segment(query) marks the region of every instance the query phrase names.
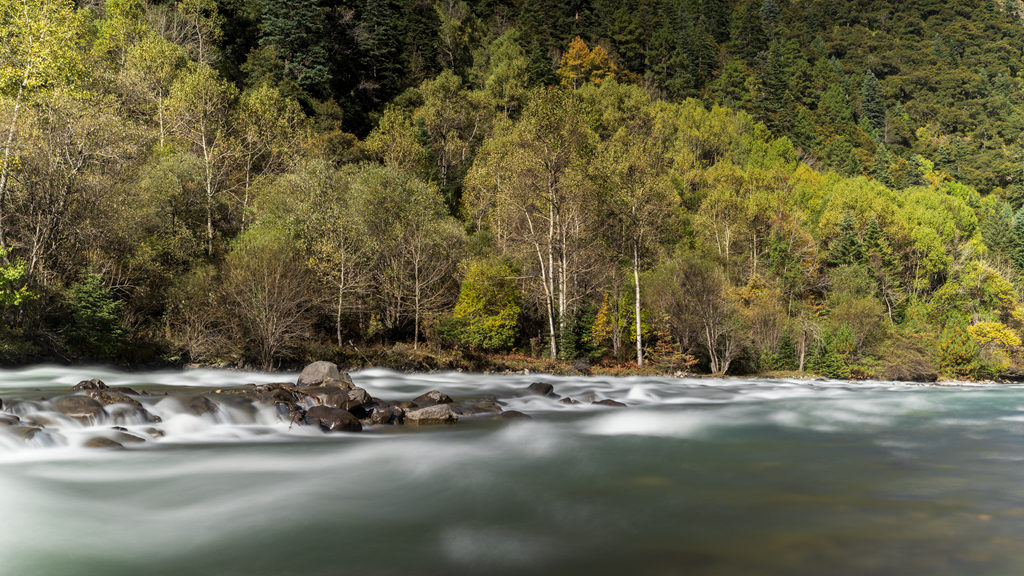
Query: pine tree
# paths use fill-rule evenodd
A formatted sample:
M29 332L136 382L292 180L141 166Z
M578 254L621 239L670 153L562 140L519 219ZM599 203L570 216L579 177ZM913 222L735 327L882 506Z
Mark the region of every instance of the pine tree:
M739 54L750 63L756 61L759 56L768 47L768 39L760 13L760 2L756 0L746 0L742 5L738 6L737 18L734 23L733 40L737 45Z
M778 4L775 0L764 0L759 12L767 30L773 33L781 16L781 10Z
M870 128L869 134L877 141L884 141L886 124L886 108L880 83L872 71L868 70L862 83L861 96L861 114Z
M889 168L893 161L892 155L884 145L879 145L876 149L875 155L872 161L870 172L871 176L880 183L888 187L892 187L894 183Z
M829 263L834 266L850 265L860 263L863 257L863 246L857 230L856 222L851 213L846 212L839 226L837 238L830 245Z
M1015 214L1013 220L1013 240L1011 256L1018 269L1024 273L1024 205Z
M844 173L849 176L854 177L863 175L863 166L859 156L855 150L851 149L849 152L844 169Z
M318 0L296 0L287 3L270 0L263 2L263 11L260 21L260 32L259 47L264 48L275 46L284 67L286 77L293 81L303 88L321 96L325 94L331 79L325 33L325 10Z
M962 319L955 319L946 326L939 340L938 358L940 369L946 374L956 377L971 377L977 374L980 368L980 350L977 342L968 331L967 320Z

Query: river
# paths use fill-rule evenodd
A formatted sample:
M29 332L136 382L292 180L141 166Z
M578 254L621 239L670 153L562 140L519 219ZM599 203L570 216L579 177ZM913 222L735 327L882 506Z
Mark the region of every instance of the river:
M455 373L406 375L380 369L352 373L355 383L378 397L403 400L436 388L456 398L491 394L532 419L469 419L443 427L368 427L364 432L328 434L280 421L272 409L251 413L226 409L199 417L183 411L172 395L143 399L164 435L120 451L81 448L82 437L111 426L59 421L28 442L0 430L0 574L33 576L208 575L220 576L474 574L903 575L1021 574L1024 570L1024 386L933 387L871 382L468 375ZM98 368L41 367L0 371L0 400L33 399L91 377L153 393L185 387L211 387L293 380L297 376L210 370L127 373ZM521 392L535 380L553 384L557 394L583 401L575 406ZM626 408L592 405L601 398L622 401ZM143 423L126 423L127 431L142 430Z

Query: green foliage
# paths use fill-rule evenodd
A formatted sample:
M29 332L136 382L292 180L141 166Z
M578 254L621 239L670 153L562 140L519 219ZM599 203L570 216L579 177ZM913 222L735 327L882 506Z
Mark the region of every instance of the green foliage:
M72 319L67 331L68 345L77 357L112 359L117 357L124 342L125 330L121 317L124 303L116 298L112 289L104 284L102 275L95 273L88 273L83 275L77 283L71 286L67 293L67 304L70 310Z
M519 275L511 263L497 260L472 261L461 285L458 300L452 313L452 318L444 330L449 338L459 345L488 352L506 351L513 347L518 333L518 322L521 311L519 302L520 294L514 278Z
M944 329L939 339L937 356L939 368L943 373L953 377L966 378L977 378L982 368L979 345L976 339L970 334L966 321L962 319L953 319Z
M27 287L27 270L23 261L0 265L0 310L16 307L27 301L34 299L36 295ZM0 248L0 259L6 259L8 251Z
M853 336L848 325L843 324L832 330L828 330L823 334L811 363L811 368L814 372L830 378L850 378L850 359L855 347Z

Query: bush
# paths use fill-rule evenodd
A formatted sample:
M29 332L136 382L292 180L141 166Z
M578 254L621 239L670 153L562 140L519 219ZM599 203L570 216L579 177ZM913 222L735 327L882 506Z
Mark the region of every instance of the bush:
M71 310L72 323L68 331L69 343L72 353L79 357L102 359L110 359L118 356L125 331L120 316L124 303L114 298L113 291L103 283L102 276L97 273L87 273L81 277L80 281L71 287L67 294L67 302Z
M941 372L950 376L957 377L977 378L982 368L979 345L968 329L966 319L957 319L947 325L943 331L939 341L938 350L938 362Z
M492 352L507 350L513 347L518 330L518 322L521 311L519 303L519 291L514 282L517 273L509 263L502 261L476 261L471 264L460 289L459 297L450 319L441 326L440 333L444 340L476 350Z

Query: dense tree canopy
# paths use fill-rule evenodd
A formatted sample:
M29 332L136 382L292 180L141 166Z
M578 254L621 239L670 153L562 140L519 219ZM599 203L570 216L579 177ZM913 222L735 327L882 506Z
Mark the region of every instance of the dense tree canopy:
M845 377L993 376L1020 365L1024 279L1024 86L1020 82L1024 27L1018 2L971 4L917 0L899 6L872 0L580 0L433 0L107 0L103 2L0 0L0 361L42 358L253 363L266 366L397 341L486 353L518 352L537 357L721 372L795 370Z

